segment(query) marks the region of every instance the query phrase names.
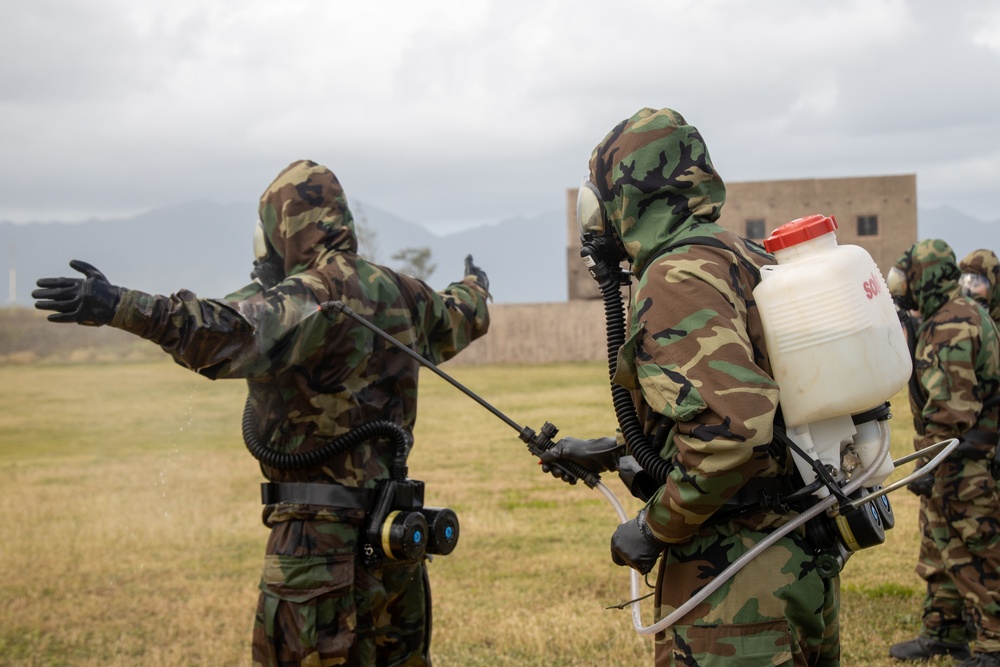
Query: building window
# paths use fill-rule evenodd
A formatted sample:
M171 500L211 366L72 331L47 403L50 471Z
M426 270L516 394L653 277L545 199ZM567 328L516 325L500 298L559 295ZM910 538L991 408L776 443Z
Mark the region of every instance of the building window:
M747 219L745 222L745 237L751 239L756 240L763 239L766 234L765 219Z
M866 236L878 236L878 215L861 215L857 217L857 234L859 237Z

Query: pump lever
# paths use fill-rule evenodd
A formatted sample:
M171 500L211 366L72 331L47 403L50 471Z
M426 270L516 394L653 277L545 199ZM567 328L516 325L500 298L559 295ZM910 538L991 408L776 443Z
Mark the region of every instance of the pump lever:
M549 449L554 445L551 439L557 432L556 427L547 421L538 434L528 426L523 427L443 371L437 366L384 331L348 307L343 301L331 300L318 305L318 311L325 313L336 311L349 317L381 337L464 393L516 431L522 441L526 443L530 452L536 456ZM573 484L578 478L593 489L601 480L600 475L574 462L560 462L552 465L563 472L563 480Z

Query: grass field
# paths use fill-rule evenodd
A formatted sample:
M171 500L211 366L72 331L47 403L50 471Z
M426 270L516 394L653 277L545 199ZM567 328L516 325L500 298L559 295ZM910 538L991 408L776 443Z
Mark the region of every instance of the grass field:
M2 476L0 544L0 666L248 665L250 632L266 530L260 523L259 469L242 444L239 423L246 390L242 382L211 382L166 362L0 365L0 472ZM610 563L607 541L618 520L603 495L584 486L570 487L543 474L513 430L428 371L422 378L416 446L410 460L410 476L427 482L427 504L454 508L462 521L457 551L430 564L434 601L433 655L437 666L546 666L652 665L652 640L636 635L628 611L605 610L629 597L627 571ZM855 554L842 574L843 663L846 667L891 665L886 649L893 642L913 637L919 628L922 584L913 572L917 541L915 497L904 491L892 495L898 520L885 545ZM519 423L536 429L549 420L565 435L588 437L612 433L614 422L604 368L598 364L542 366L454 367L453 376ZM894 457L910 450L910 418L903 395L894 398ZM632 513L637 507L613 474L604 480ZM654 621L648 602L643 621Z

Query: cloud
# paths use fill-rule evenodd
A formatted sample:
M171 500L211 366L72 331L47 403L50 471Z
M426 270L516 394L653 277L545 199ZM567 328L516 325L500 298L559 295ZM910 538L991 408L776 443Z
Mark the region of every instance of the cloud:
M605 3L593 0L379 2L147 0L139 4L122 0L40 0L2 5L0 17L11 36L0 47L0 219L83 218L206 198L224 202L254 200L283 165L307 156L335 169L352 198L367 200L421 224L493 219L562 207L565 188L578 184L591 150L613 125L643 106L672 106L703 130L722 174L731 181L917 172L921 197L962 208L956 193L981 217L996 217L1000 158L995 151L1000 93L990 84L1000 67L1000 13L986 0L945 7L929 0L775 1L764 4L725 0Z

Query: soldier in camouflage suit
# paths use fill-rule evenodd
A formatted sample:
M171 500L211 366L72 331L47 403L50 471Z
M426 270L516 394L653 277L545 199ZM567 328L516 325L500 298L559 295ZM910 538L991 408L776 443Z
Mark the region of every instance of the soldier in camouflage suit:
M488 330L488 278L467 258L465 278L436 293L420 281L359 258L353 223L342 188L331 171L313 162L299 160L282 171L261 197L255 283L221 300L200 299L186 289L166 298L110 285L101 273L83 261L71 263L86 279L55 278L38 280L36 307L56 311L49 320L94 325L109 324L157 343L180 364L209 378L246 378L249 388L248 407L261 442L279 453L310 451L364 423L387 419L401 426L411 443L416 413L418 363L346 316L318 313L317 304L337 299L434 363L450 358ZM392 561L370 570L358 557L364 508L299 502L292 499L266 505L263 522L270 527L253 638L254 667L341 665L429 665L430 600L425 563ZM306 483L296 489L342 492L358 498L389 475L394 452L387 441L374 438L321 465L288 472L261 465L266 479L280 483Z
M994 322L1000 327L1000 260L993 251L986 249L978 249L969 253L959 264L962 275L959 281L964 293L976 299L989 313Z
M725 185L713 166L702 135L676 111L643 109L614 128L595 149L590 161L590 180L597 189L607 219L636 276L628 315L629 337L620 351L615 382L633 390L633 401L654 448L672 464L666 481L633 520L619 526L611 540L612 559L646 573L662 553L656 587L656 606L659 619L684 603L744 553L795 516L759 509L732 520L722 517L752 480L758 490L784 488L795 472L786 448L769 448L778 406L778 388L772 376L761 320L751 292L760 281L760 268L775 262L763 249L716 224L725 200ZM839 577L824 579L813 565L813 549L800 528L777 541L675 625L656 636L656 666L792 665L839 666ZM540 458L546 463L561 458L599 470L613 468L613 462L565 439Z
M910 393L916 435L913 443L917 451L949 438L960 438L961 444L934 472L926 489L915 489L921 494L919 519L922 537L917 572L927 583L921 637L890 647L890 655L900 660L921 660L945 654L964 659L963 666L1000 666L1000 506L996 476L998 407L984 407L984 401L997 392L1000 381L1000 339L987 312L959 290L959 273L953 250L942 240L932 239L917 243L903 254L889 274L889 287L900 308L920 311L922 322L917 332L914 365L919 389ZM975 628L975 654L969 656L967 618Z

